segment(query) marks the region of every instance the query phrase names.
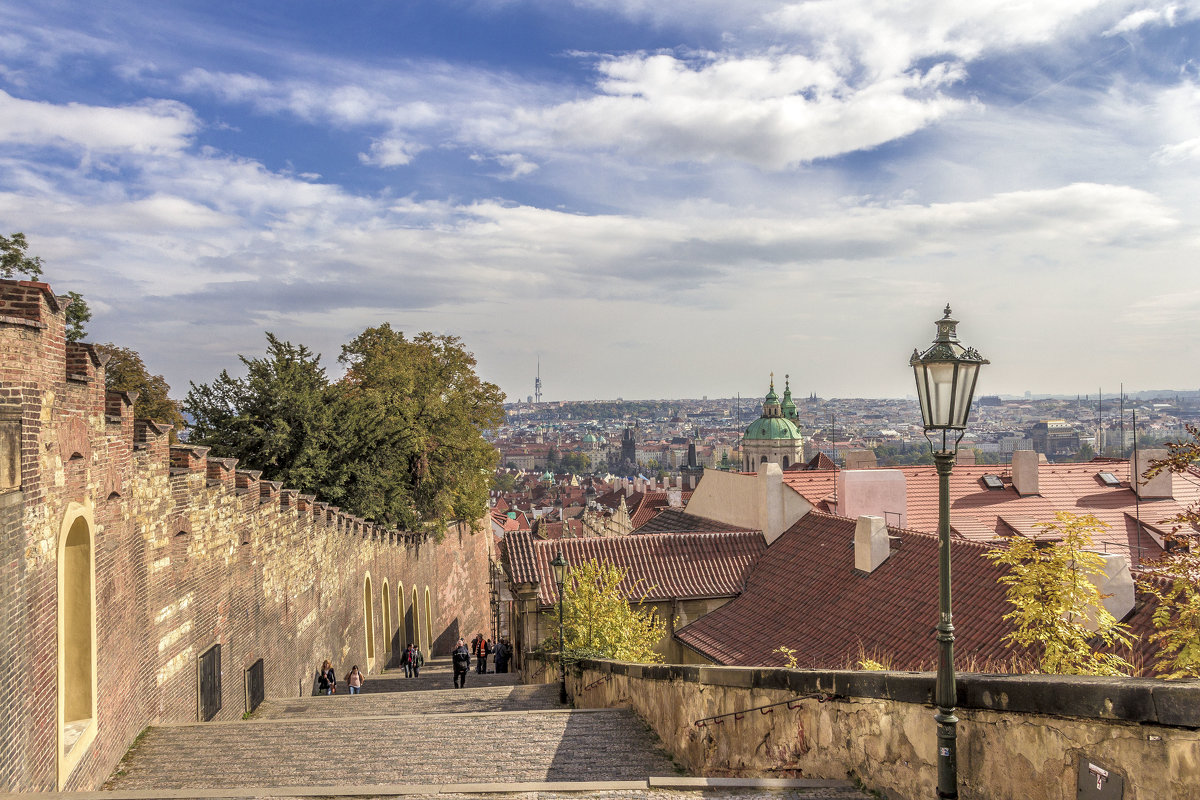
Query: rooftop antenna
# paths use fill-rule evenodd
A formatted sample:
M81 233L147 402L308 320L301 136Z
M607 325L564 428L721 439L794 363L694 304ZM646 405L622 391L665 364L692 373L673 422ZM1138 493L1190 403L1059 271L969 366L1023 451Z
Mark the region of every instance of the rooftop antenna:
M540 404L542 395L542 382L540 376L540 355L537 361L537 373L535 377L535 390L534 394L535 404Z
M1137 528L1137 565L1140 569L1142 558L1142 524L1140 520L1140 492L1137 491L1135 482L1137 481L1136 469L1140 467L1140 463L1138 459L1138 441L1136 419L1136 407L1132 411L1133 433L1133 466L1131 470L1131 486L1134 490L1135 498L1135 512Z
M1098 419L1097 436L1099 437L1098 446L1099 455L1105 456L1105 438L1103 434L1103 396L1102 387L1098 391Z
M737 395L737 419L738 431L742 431L742 422L740 402L740 390ZM739 472L742 465L742 450L741 446L742 436L739 434L737 441L737 445Z
M1125 426L1124 414L1125 402L1125 394L1123 390L1123 381L1120 385L1120 420L1121 442L1121 449L1118 457L1124 458L1126 449Z

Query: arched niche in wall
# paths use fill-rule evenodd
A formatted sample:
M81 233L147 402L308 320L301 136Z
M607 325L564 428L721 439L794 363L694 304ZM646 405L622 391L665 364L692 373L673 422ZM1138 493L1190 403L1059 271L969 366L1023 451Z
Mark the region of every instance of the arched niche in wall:
M374 629L373 624L373 594L371 577L368 571L364 580L364 608L363 612L364 620L365 647L367 666L367 671L370 672L374 665L375 657Z
M390 590L389 581L385 578L383 584L381 595L383 634L385 659L390 654L393 629L391 624L390 601Z
M57 597L58 690L57 705L58 729L58 789L62 788L97 734L96 613L95 584L95 526L92 506L73 502L68 505L60 530L57 564Z
M418 649L424 649L421 641L420 610L418 588L413 586L410 599L410 607L412 627L413 642ZM426 650L426 655L429 655Z
M408 632L409 624L405 609L405 598L403 582L399 582L397 590L397 605L399 636L398 643L401 650L407 649L408 640L410 641Z
M432 618L431 595L430 588L426 585L424 593L424 602L425 606L424 611L426 651L428 655L432 657L432 645L434 641L432 633Z

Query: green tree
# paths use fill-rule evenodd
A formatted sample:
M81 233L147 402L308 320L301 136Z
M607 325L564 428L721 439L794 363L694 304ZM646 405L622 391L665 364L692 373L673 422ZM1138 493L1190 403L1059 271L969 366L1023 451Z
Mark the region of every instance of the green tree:
M450 520L478 521L487 514L488 491L499 454L483 437L483 431L496 428L503 420L503 393L493 384L481 380L474 371L476 361L457 337L423 332L410 340L386 324L366 330L343 348L340 360L347 368L346 376L335 387L336 429L334 483L345 498L344 504L360 515L405 528L431 530L440 535Z
M1085 462L1090 461L1096 456L1096 452L1094 448L1090 443L1084 442L1081 446L1075 458L1075 461L1080 462Z
M509 473L497 471L493 476L492 485L494 490L502 492L511 492L515 490L516 484L515 476Z
M1158 577L1139 582L1141 589L1155 599L1157 604L1152 619L1157 631L1149 639L1158 646L1155 664L1155 671L1165 678L1200 678L1200 537L1196 532L1200 525L1200 504L1193 504L1181 513L1165 521L1175 525L1168 538L1166 554L1147 569ZM1166 459L1154 462L1143 477L1150 478L1164 471L1185 472L1200 459L1200 428L1189 425L1187 431L1189 438L1167 443L1168 455Z
M259 358L238 357L246 369L245 377L234 377L224 370L211 384L192 384L182 407L192 418L188 442L212 447L215 455L238 458L240 468L262 470L264 479L278 480L305 493L318 493L330 500L331 465L329 447L333 434L328 382L319 357L306 347L280 340L268 331L266 357Z
M29 279L34 280L41 276L43 263L40 257L27 255L28 243L23 233L17 232L8 237L0 236L0 278L10 279L22 274Z
M23 233L17 232L8 237L0 236L0 278L10 279L19 276L24 276L31 280L37 280L43 275L43 263L40 257L27 255L28 243ZM72 291L67 293L69 300L65 313L66 319L66 339L71 342L80 341L86 337L85 323L90 320L92 315L86 300L77 292Z
M580 453L568 453L559 460L558 464L561 471L577 475L586 473L590 471L590 459L586 454Z
M652 649L665 636L665 626L654 607L644 605L649 589L639 580L623 591L620 586L626 581L627 572L611 564L592 559L571 568L564 583L562 602L564 652L579 657L598 657L646 663L662 662L662 656Z
M139 353L132 349L109 343L95 345L96 351L109 357L106 366L106 389L113 391L138 392L134 405L134 415L138 418L173 424L175 431L182 431L185 426L185 421L176 402L169 398L170 387L163 376L150 373Z
M1023 536L1011 537L1007 546L992 550L985 555L995 563L1009 568L999 581L1008 586L1007 598L1015 609L1003 616L1017 628L1004 637L1007 644L1028 647L1040 652L1039 665L1042 672L1060 674L1124 675L1134 668L1128 660L1113 652L1093 650L1092 641L1098 639L1107 648L1130 647L1133 639L1127 627L1117 621L1103 606L1103 596L1089 576L1103 573L1104 561L1100 555L1086 549L1092 545L1092 534L1107 527L1092 515L1077 516L1066 512L1057 512L1056 522L1039 524L1045 534L1057 534L1061 540L1042 546Z

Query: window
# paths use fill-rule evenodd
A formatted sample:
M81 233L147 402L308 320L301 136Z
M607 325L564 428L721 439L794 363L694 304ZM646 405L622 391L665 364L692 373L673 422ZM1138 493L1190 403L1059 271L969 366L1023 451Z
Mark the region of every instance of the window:
M1109 487L1119 487L1121 483L1120 479L1116 477L1114 473L1106 471L1103 471L1096 474L1103 484Z
M989 491L1002 490L1004 487L1002 479L998 476L994 474L985 474L980 478L984 485Z

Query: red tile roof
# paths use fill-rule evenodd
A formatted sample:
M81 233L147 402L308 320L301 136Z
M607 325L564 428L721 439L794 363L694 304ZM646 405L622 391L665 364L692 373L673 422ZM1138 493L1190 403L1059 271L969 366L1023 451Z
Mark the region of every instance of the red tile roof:
M840 668L856 661L861 652L890 656L896 669L933 669L936 665L935 629L939 613L937 536L889 527L892 554L870 575L854 569L854 520L813 511L808 514L768 548L747 579L746 589L738 598L679 630L675 636L683 643L723 665L784 665L785 657L773 651L782 646L794 648L799 667ZM961 669L971 662L1003 661L1026 650L1006 647L1001 640L1013 628L1002 617L1012 609L998 580L1004 570L982 556L989 549L981 543L955 538L951 548L956 661ZM1131 661L1149 674L1157 648L1150 643L1154 603L1139 590L1133 611L1124 621L1138 638ZM1162 582L1166 579L1135 572L1135 579Z
M1127 555L1132 566L1162 555L1162 550L1151 534L1171 526L1158 524L1200 499L1200 477L1189 473L1172 475L1174 499L1137 501L1129 485L1129 461L1109 460L1079 463L1043 464L1039 466L1039 494L1022 497L1012 488L1006 465L956 465L950 477L951 525L958 538L987 542L1012 534L1037 535L1035 523L1053 521L1057 511L1094 515L1110 527L1097 546L1106 552ZM938 510L936 470L931 466L895 467L905 474L907 499L907 528L936 533ZM832 508L836 471L784 471L784 482L816 506ZM1001 476L1005 488L989 491L980 480L985 473ZM1099 471L1113 472L1123 483L1118 487L1107 487L1096 477ZM1141 532L1136 524L1139 516L1143 523Z
M538 540L525 531L507 535L505 552L510 579L515 583L539 583L539 602L545 607L557 603L557 592L549 564L560 547L569 563L576 564L592 559L613 564L628 571L622 590L639 598L644 591L650 600L736 596L742 590L747 573L767 548L762 533L737 532L717 533L666 533L621 537L591 537L552 541ZM640 578L643 582L635 592L634 585Z
M936 536L890 527L892 554L869 575L854 568L854 520L813 511L809 513L770 546L748 578L746 589L738 598L676 632L680 641L719 663L735 665L784 665L787 659L773 651L782 646L793 648L800 667L840 668L852 663L862 649L890 656L898 669L928 668L936 659L935 627L938 620L938 557ZM982 556L987 547L956 539L952 549L953 595L957 658L1005 659L1011 653L999 640L1012 629L1001 617L1009 610L1002 585L997 582L1000 570Z
M669 492L648 492L643 494L635 494L636 502L630 502L633 498L627 501L627 506L630 510L632 530L636 531L656 516L660 511L669 507ZM681 502L685 505L692 495L691 491L681 492Z
M753 530L742 526L733 525L692 514L676 509L667 508L661 510L645 524L634 532L639 535L654 533L680 533L748 531Z

